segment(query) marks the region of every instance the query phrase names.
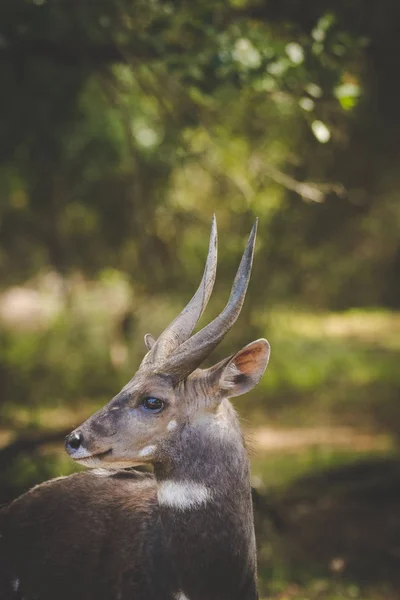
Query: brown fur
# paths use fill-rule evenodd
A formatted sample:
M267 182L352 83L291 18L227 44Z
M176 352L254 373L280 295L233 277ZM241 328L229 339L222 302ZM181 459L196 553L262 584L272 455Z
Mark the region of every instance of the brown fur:
M250 344L233 356L206 370L196 368L201 360L218 342L237 318L246 292L254 248L255 227L251 234L226 309L210 325L188 340L198 318L204 309L215 277L216 231L214 222L205 274L199 289L189 304L157 340L146 336L149 351L136 374L120 393L67 438L66 449L72 458L91 467L123 468L148 463L154 465L154 475L123 471L115 473L81 473L42 484L16 500L0 513L0 600L166 600L173 600L181 594L190 600L256 600L256 554L250 486L249 460L236 414L228 398L245 393L259 381L267 365L269 354L268 341L261 339ZM157 411L147 407L148 398L157 398Z

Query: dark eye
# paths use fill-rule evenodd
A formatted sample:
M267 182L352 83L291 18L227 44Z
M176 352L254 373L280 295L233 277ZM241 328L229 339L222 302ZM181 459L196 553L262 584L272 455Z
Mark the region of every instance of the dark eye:
M150 411L156 413L161 411L164 407L164 402L161 400L156 398L150 397L149 398L145 398L142 403L142 407L143 406L145 410Z

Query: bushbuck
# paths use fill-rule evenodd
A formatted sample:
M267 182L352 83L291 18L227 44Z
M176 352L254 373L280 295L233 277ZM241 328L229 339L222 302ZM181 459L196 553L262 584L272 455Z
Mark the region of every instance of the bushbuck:
M257 340L210 368L201 369L200 365L223 338L238 318L248 285L253 257L257 223L253 227L236 275L228 303L219 316L193 336L193 331L208 302L215 280L217 256L217 234L214 216L204 275L194 296L183 310L156 340L149 334L144 337L148 351L133 379L107 404L66 437L65 448L71 459L94 470L58 478L37 486L1 510L0 545L1 561L0 598L6 600L257 600L256 549L251 494L249 460L237 415L228 398L245 393L258 383L268 363L269 345L265 339ZM142 472L131 468L143 464L153 466L153 472Z

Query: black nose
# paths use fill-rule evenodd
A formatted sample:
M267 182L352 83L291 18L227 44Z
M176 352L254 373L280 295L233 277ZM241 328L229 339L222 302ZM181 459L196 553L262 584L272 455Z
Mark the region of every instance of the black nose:
M79 448L82 444L83 440L83 436L81 432L74 432L72 433L66 437L65 446L67 453L71 453Z

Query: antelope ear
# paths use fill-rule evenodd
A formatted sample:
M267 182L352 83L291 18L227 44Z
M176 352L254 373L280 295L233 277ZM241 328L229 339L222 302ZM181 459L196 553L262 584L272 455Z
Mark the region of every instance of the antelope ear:
M144 337L144 342L147 349L150 350L154 345L156 341L154 337L151 334L147 333Z
M237 396L247 392L255 386L260 380L267 366L270 353L270 345L266 339L259 339L247 345L237 353L223 366L220 374L219 383L220 390L225 396L230 397Z

